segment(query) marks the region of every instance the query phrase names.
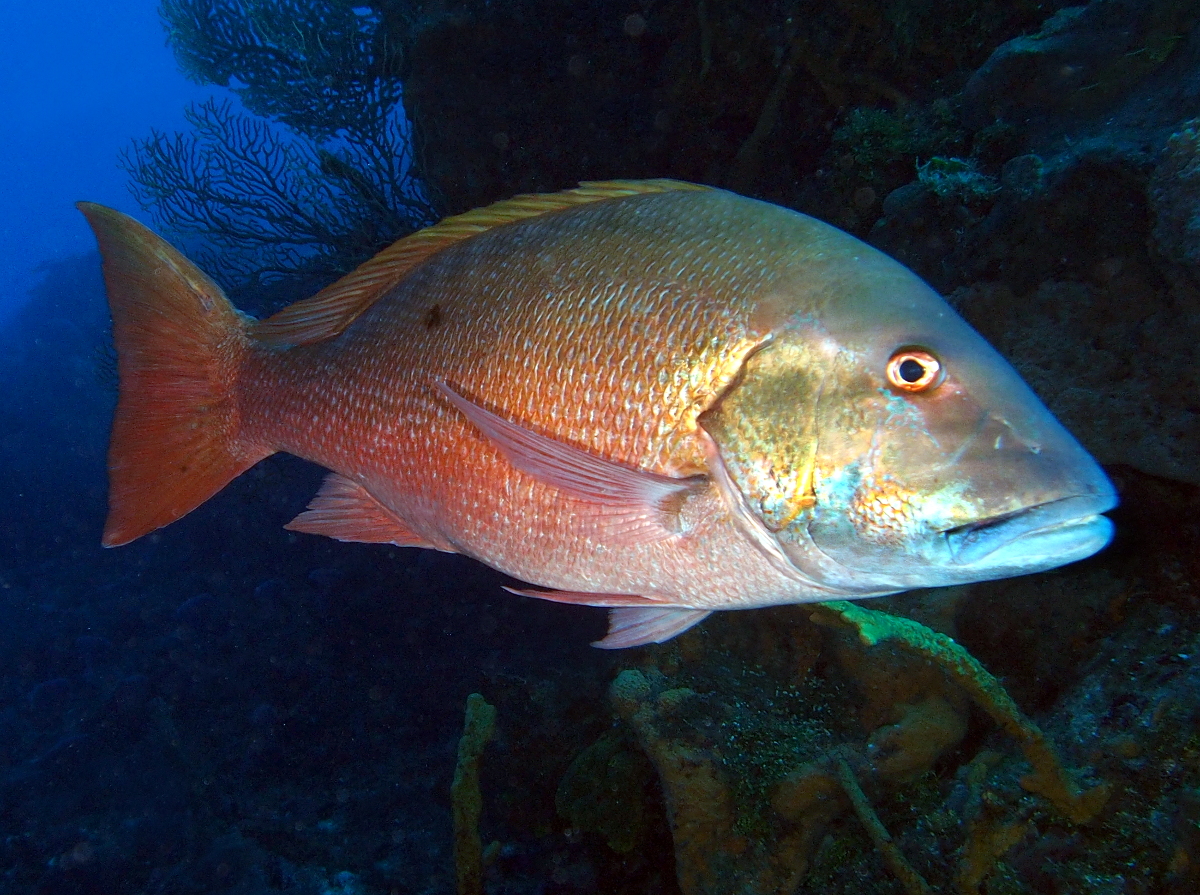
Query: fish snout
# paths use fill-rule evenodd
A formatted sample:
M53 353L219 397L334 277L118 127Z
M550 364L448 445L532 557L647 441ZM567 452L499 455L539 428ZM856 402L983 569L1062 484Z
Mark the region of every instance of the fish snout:
M1102 549L1111 539L1113 528L1111 521L1103 513L1115 506L1115 500L1100 494L1082 494L1032 506L950 529L943 532L953 563L962 566L1017 564L1023 566L1046 568L1084 558Z
M1046 569L1084 559L1104 548L1112 538L1112 521L1103 514L1117 505L1117 491L1097 463L1072 439L1072 449L1057 456L1039 451L1040 468L1027 469L1028 477L1014 488L1015 507L942 532L953 564L961 566L982 567L1014 573Z
M996 577L1042 570L1073 562L1098 552L1112 539L1112 521L1101 515L1117 505L1117 492L1100 466L1067 431L1052 419L1035 437L1021 436L1010 428L1004 438L978 440L976 451L985 447L992 456L982 463L975 491L980 497L980 517L942 531L952 565L990 571Z

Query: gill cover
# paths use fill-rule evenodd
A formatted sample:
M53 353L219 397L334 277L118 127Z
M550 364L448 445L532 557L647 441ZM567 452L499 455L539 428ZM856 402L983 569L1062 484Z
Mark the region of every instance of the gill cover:
M848 595L865 596L889 591L849 573L815 547L806 530L817 512L816 482L819 445L817 410L838 357L837 347L814 325L806 321L783 329L745 360L740 376L713 407L698 420L710 437L718 455L717 478L751 538L787 575L810 583L816 599Z

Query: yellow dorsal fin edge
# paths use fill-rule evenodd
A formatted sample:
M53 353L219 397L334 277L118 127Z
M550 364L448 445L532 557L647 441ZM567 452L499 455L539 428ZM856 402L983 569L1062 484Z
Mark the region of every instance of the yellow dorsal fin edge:
M584 182L576 188L554 193L521 195L445 219L437 224L399 240L345 276L308 299L297 302L253 326L252 332L259 341L274 347L287 347L318 342L338 335L355 319L419 265L442 249L492 228L584 204L641 194L688 190L707 190L705 186L667 179Z

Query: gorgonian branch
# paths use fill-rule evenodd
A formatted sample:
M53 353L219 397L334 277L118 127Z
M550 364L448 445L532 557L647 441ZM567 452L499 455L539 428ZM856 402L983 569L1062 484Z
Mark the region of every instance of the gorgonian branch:
M154 132L122 153L121 165L130 173L135 197L152 210L159 224L183 237L199 236L221 250L215 272L237 280L264 280L299 267L311 272L342 273L394 239L436 219L409 162L411 154L398 116L380 121L368 132L346 133L323 144L288 134L276 124L237 113L230 104L212 100L190 107L185 114L193 130L185 135ZM396 161L393 165L375 166L371 162L385 153Z
M343 129L361 129L377 108L392 109L400 100L400 71L403 59L400 42L389 40L380 14L367 3L342 0L163 0L160 10L170 45L186 75L199 82L224 86L236 91L248 111L283 122L300 132L320 140Z
M241 283L275 278L290 270L334 274L345 271L386 244L436 219L432 204L415 171L409 128L402 108L400 73L408 4L378 0L163 0L159 10L181 68L196 81L229 87L255 117L235 111L231 104L212 101L193 106L185 113L192 130L185 134L153 133L124 152L121 165L131 174L133 192L165 229L206 242L218 272Z

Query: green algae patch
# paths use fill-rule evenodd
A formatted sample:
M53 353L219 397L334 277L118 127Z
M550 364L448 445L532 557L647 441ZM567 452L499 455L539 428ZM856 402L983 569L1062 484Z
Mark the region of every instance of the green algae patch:
M451 798L454 834L454 854L458 895L483 895L483 850L478 828L482 811L482 800L479 782L479 760L485 746L492 738L497 710L478 693L471 693L467 700L463 735L459 742L457 763L451 787Z
M815 606L812 618L816 623L833 626L848 625L856 629L863 643L871 647L887 640L894 640L906 649L933 661L967 692L976 703L989 714L999 726L1017 739L1033 770L1019 781L1026 790L1043 796L1073 823L1083 824L1094 818L1108 800L1110 789L1104 784L1082 791L1062 765L1049 740L1037 725L1023 713L1000 683L964 648L949 636L934 631L916 621L865 608L846 601L832 601Z

